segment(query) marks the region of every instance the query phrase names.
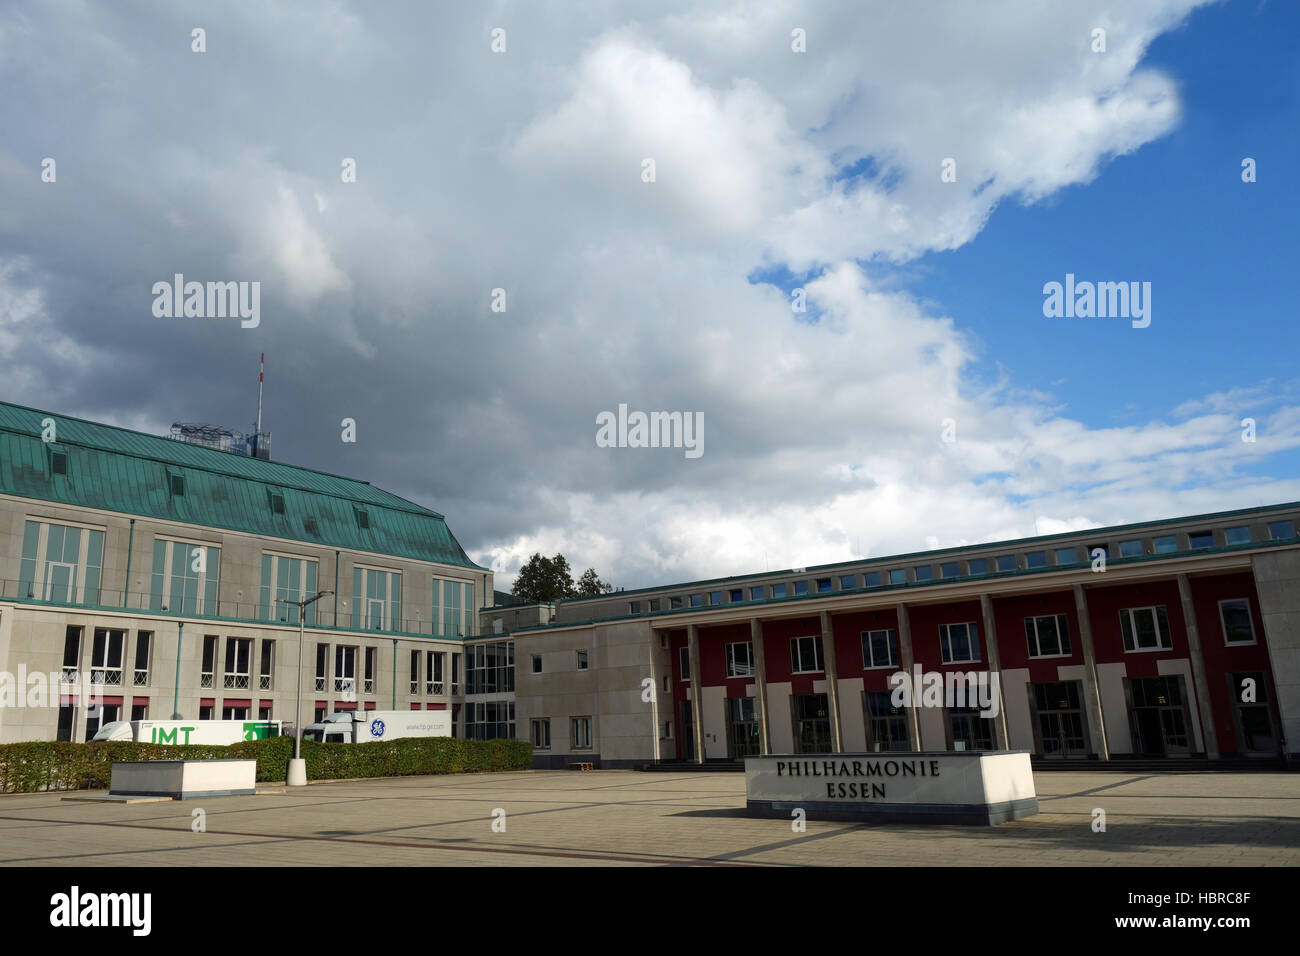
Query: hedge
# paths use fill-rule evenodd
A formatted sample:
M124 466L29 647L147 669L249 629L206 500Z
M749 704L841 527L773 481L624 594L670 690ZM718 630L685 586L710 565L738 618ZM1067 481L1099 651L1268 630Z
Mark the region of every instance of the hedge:
M256 759L258 782L284 782L293 750L293 738L288 736L236 743L230 746L190 745L172 746L130 742L29 742L0 745L0 793L15 793L108 788L112 762L171 759ZM470 741L457 738L412 738L361 744L324 744L304 739L301 746L310 780L519 770L531 767L532 749L530 743L510 740Z

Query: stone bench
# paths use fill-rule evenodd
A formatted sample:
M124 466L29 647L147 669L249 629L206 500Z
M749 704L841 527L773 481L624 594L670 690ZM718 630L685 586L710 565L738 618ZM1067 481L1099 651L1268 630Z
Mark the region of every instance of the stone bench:
M171 760L114 762L111 769L110 797L171 797L178 800L254 794L256 782L256 761L244 759L215 759L211 760Z

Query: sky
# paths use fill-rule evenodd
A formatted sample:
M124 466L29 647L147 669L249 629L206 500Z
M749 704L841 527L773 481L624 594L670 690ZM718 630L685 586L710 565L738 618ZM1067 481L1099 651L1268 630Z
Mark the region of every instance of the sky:
M265 418L276 460L364 479L442 513L464 548L506 587L530 553L559 553L627 588L1300 500L1300 377L1295 373L1300 6L1283 0L1011 2L532 3L96 3L15 1L0 11L0 400L165 435L176 420L252 429L260 354L266 353ZM154 284L185 280L260 283L259 319L156 315ZM630 412L678 411L704 423L699 453L598 442L598 419L625 404ZM1149 318L1046 316L1045 287L1067 279L1149 288Z

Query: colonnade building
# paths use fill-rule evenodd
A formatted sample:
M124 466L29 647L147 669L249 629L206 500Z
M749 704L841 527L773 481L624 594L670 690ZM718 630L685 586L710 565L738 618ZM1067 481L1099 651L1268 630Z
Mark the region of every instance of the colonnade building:
M734 760L747 754L1014 748L1046 758L1202 757L1214 760L1297 755L1300 737L1300 502L637 590L523 608L503 604L485 611L482 629L509 632L514 642L516 722L511 734L533 742L537 767L589 761L608 768L658 761ZM996 691L996 708L947 698L897 706L890 675L941 674L946 685L978 680Z
M485 595L492 595L492 572L470 560L439 514L365 482L0 402L0 741L89 739L104 722L119 719L273 719L293 724L299 669L299 606L319 591L334 592L303 610L302 706L304 723L339 709L451 709L456 734L481 734L466 703L481 673L465 654Z

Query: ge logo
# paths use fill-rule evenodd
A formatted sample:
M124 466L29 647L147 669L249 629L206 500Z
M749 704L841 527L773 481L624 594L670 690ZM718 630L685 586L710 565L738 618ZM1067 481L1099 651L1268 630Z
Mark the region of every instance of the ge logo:
M382 737L385 730L385 725L382 719L377 719L371 722L370 731L373 737Z

